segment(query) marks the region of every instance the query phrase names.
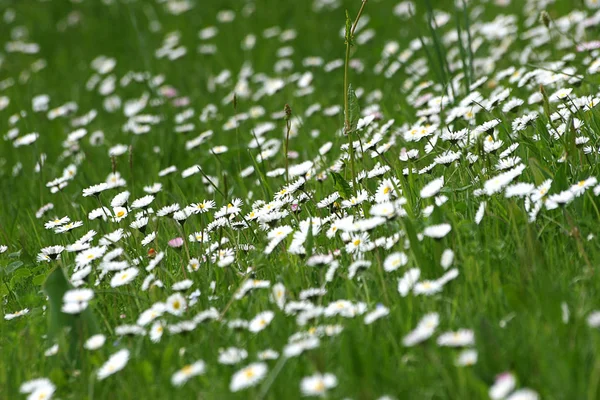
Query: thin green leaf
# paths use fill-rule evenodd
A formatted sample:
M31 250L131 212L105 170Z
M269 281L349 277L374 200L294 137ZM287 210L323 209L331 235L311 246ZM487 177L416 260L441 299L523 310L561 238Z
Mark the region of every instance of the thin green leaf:
M357 126L360 116L360 109L357 96L351 84L350 84L348 89L348 93L349 113L348 118L350 125L350 129L349 133L356 131Z

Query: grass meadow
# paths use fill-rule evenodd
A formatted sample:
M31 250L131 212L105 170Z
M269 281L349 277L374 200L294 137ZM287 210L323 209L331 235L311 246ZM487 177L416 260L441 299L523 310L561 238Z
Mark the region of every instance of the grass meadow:
M600 399L600 181L600 81L599 0L300 0L0 0L0 387L0 399L292 399L312 396L331 399L545 399Z

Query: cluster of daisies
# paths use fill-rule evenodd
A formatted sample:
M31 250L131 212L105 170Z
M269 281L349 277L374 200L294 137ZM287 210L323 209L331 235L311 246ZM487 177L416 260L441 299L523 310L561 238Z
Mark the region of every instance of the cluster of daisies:
M433 72L424 40L386 41L377 60L351 59L352 75L372 74L400 82L410 113L387 115L383 90L358 87L355 92L363 107L354 133L344 145L343 129L321 134L319 121L344 114L341 105L314 103L296 109L285 129L283 108L269 111L260 102L265 97L278 98L283 90L297 98L309 98L320 80L339 75L344 60L304 55L299 64L295 55L296 30L274 27L246 35L239 45L243 52L278 45L273 71L256 71L250 59L235 71L224 69L209 76L206 90L220 101L200 106L168 81L166 74L120 70L116 58L100 55L91 60L89 77L82 85L90 98L101 99L102 109L81 110L75 101L58 104L47 94L35 94L28 108L9 116L5 140L21 153L43 139L43 134L28 131L29 114L64 125L67 133L45 189L53 200L32 212L53 240L37 250L36 260L66 274L70 288L62 294L60 313L75 315L111 306L103 293L107 290L138 295L147 302L127 314L128 322L106 321L112 330L82 338L84 351L102 353L116 337L136 336L160 346L164 336L180 336L206 327L265 336L289 319L295 328L285 345L253 353L233 345L219 349L215 359L197 359L171 370L171 385L180 387L218 363L236 368L227 378L231 393L260 385L267 391L285 361L320 348L323 340L344 335L346 319L358 319L365 328L395 313L394 303L438 295L450 285L461 285L460 261L452 248L453 204L467 200L477 209L471 221L478 226L507 203L519 207L532 225L542 216L569 212L569 205L600 194L600 183L589 172L600 152L592 125L600 94L587 91L586 76L600 73L600 44L585 41L585 29L600 25L600 14L578 9L549 22L565 33L553 44L534 1L525 1L521 17L500 14L490 21L482 20L483 5L475 5L469 11L474 22L469 36L452 28L452 14L436 9L431 18L447 51L446 70L453 77L442 84L429 79ZM446 325L442 311L432 309L398 339L406 349L434 340L437 346L454 348L457 369L476 365L478 358L474 329ZM157 126L166 124L179 139L175 152L191 153L146 174L143 184L126 179L117 166L140 168L130 137L155 143ZM394 282L394 298L375 293L365 301L357 289L356 299L333 298L329 288L344 280L362 286L365 270L380 270L384 280ZM197 53L208 56L219 52L214 40L237 18L249 18L256 10L251 0L237 13L229 9L217 13L215 25L204 26L197 34ZM299 285L265 278L252 259L263 259L272 268L287 269L292 260L308 271L323 270L323 274L301 290L287 289ZM488 385L491 399L534 400L540 397L532 388L517 389L517 377L506 371ZM301 396L325 396L338 388L338 375L317 370L296 382ZM121 371L138 357L119 343L94 372L99 382ZM152 55L176 63L190 56L179 31L167 32ZM20 390L32 399L51 399L57 388L48 378L39 378L22 383ZM112 171L96 181L80 185L100 150L112 160ZM39 47L16 28L6 52L37 54ZM369 46L376 36L367 11L356 28L356 45ZM191 11L194 4L184 0L161 2L170 19ZM223 166L250 189L233 195L215 165ZM433 269L421 264L414 253L438 245L443 249ZM570 165L567 184L539 171L539 162L556 167ZM403 1L393 7L393 14L402 20L412 19L418 2ZM102 119L109 114L122 120L119 137L102 131ZM251 167L227 163L226 156L239 157L241 146L254 157ZM315 14L340 8L340 1L316 0L311 3ZM197 186L203 197L191 200L173 188L180 184ZM318 150L309 157L301 149L307 137L319 142ZM260 310L245 310L243 300L251 297L268 306ZM551 158L534 162L536 145L550 149ZM33 171L40 174L49 156L41 152ZM29 308L4 315L5 321L28 316ZM463 47L467 40L474 57L466 69ZM45 60L36 60L27 71L29 75L45 68ZM243 130L236 148L222 139ZM588 315L589 326L600 327L600 311ZM161 146L153 146L148 159L163 159ZM11 168L14 178L27 173L19 161ZM63 350L54 342L44 353L48 358ZM223 290L221 270L235 278ZM11 98L0 95L0 112L10 106ZM153 32L163 31L158 17L149 24ZM0 82L3 90L18 84L10 78ZM161 112L166 104L176 111L171 117ZM282 157L285 134L292 146ZM516 65L500 69L508 55ZM3 19L10 25L16 16L7 12ZM211 306L201 309L203 292ZM230 317L237 308L245 318ZM252 104L246 111L237 110L240 104ZM63 195L74 196L76 208ZM205 286L198 276L209 277Z

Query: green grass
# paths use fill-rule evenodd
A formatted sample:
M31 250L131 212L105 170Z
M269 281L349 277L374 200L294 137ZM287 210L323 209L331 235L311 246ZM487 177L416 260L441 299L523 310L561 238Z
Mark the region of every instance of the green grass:
M354 19L361 2L341 1L339 6L315 13L312 1L190 1L194 8L180 15L169 14L164 1L14 1L0 0L0 89L11 78L15 84L0 90L11 102L0 114L0 134L17 127L20 135L38 131L38 141L16 149L10 139L0 140L0 244L9 247L0 257L0 315L28 308L29 314L0 322L0 399L27 398L18 391L23 382L43 376L52 380L59 399L150 398L300 398L300 380L317 372L335 374L338 386L327 391L328 398L376 399L386 394L397 399L485 399L498 374L509 371L517 377L517 388L532 388L544 399L600 399L600 332L586 321L591 312L600 308L599 202L592 187L566 205L552 210L544 206L531 223L522 199L504 197L504 190L490 196L475 194L493 176L501 153L512 143L526 170L511 183L553 181L547 199L590 177L598 177L599 111L578 109L565 123L576 117L582 124L554 140L547 126L549 118L542 103L530 105L527 100L541 85L495 80L495 74L512 66L524 71L575 68L566 72L584 77L578 86L563 80L542 85L549 97L560 88L573 87L570 99L597 95L599 78L587 69L598 54L561 46L561 40L583 42L597 38L597 26L578 32L575 26L541 29L538 39L548 35L553 39L534 48L526 61L519 58L533 42L522 34L540 23L534 1L516 1L504 8L490 2L470 1L465 12L452 1L416 1L416 16L401 18L393 14L396 1L368 1L356 36L371 28L376 36L351 48L351 59L363 62L362 73L349 65L349 83L360 93L359 104L363 111L376 104L382 118L351 137L365 146L379 127L394 119L379 145L395 140L383 156L371 157L371 150L354 153L356 171L371 171L377 163L391 169L382 176L361 179L355 189L349 161L335 178L328 168L344 154L344 114L304 116L310 105L344 107L344 67L331 71L302 65L305 57L321 57L325 63L344 57L345 8ZM189 319L214 306L223 320L202 322L192 332L170 335L166 330L159 344L144 336L117 336L116 326L135 323L142 312L172 295L171 284L185 279L180 265L188 263L187 250L169 248L168 241L181 235L180 225L170 217L151 218L146 233L157 231L157 237L148 248L139 244L144 234L129 228L136 211L119 223L87 218L99 201L82 195L83 189L104 181L115 168L127 182L126 187L108 190L99 196L105 206L123 189L131 192L130 202L144 195L143 187L159 181L163 186L151 205L155 211L174 202L184 206L204 200L215 200L217 210L239 196L245 202L234 222L242 223L255 200L269 201L286 183L285 174L271 178L266 173L287 166L283 150L287 121L271 114L283 112L285 103L291 107L294 125L288 148L298 154L289 167L311 159L315 166L303 189L312 199L301 203L301 211L274 222L268 229L289 224L297 232L300 222L346 215L369 217L374 200L349 209L316 208L316 203L333 193L363 189L374 196L382 179L397 177L407 215L388 220L369 232L371 240L400 235L390 250L380 246L361 255L373 264L350 280L348 268L359 256L347 252L341 234L327 238L328 221L318 233L307 235L305 257L290 252L292 234L267 255L267 233L253 220L246 229L234 229L228 224L211 232L211 244L227 237L226 247L253 245L252 249L235 251L235 263L222 268L210 260L188 276L201 294L181 318L164 313L166 325ZM127 286L110 287L111 271L98 286L99 260L85 286L96 293L84 314L68 318L50 305L60 305L65 284L48 277L55 266L72 276L76 254L63 252L60 260L41 264L35 260L42 247L71 244L91 228L98 232L93 242L119 227L132 234L113 246L125 250L121 260L141 259L139 276ZM363 314L350 318L321 316L302 326L270 301L271 289L255 289L236 301L233 294L250 278L285 284L289 301L298 300L302 289L326 287L327 293L310 301L322 307L340 299L364 303L369 313L381 303L390 314L366 326ZM448 83L461 74L468 77L453 87L455 98L422 124L441 122L435 133L474 127L498 117L497 138L505 142L497 152L483 152L483 136L467 149L439 138L427 154L427 139L408 143L402 135L420 120L415 102L420 95L448 93ZM100 55L115 58L116 93L124 103L145 93L164 102L139 112L161 117L146 135L123 132L127 119L121 109L107 113L98 90L86 90L93 59ZM320 346L295 357L269 360L267 377L255 386L233 394L229 389L232 375L269 348L281 353L292 335L315 327L338 324L344 328L340 335L320 337ZM472 124L459 117L448 126L444 120L470 91L469 85L484 76L490 77L478 90L486 100L499 85L511 89L510 96L526 101L515 113L502 111L503 104L478 112ZM441 254L450 247L459 275L433 296L398 294L398 280L409 268L420 268L422 280L442 277ZM441 333L460 329L473 330L478 360L472 367L454 364L461 349L437 346L436 339ZM298 97L295 81L254 102L251 96L261 89L260 74L285 79L311 70L313 93ZM190 99L190 106L176 107L147 81L122 87L118 81L130 71L164 76L164 83ZM375 69L389 40L400 46L392 61L412 45L425 44L390 79ZM412 348L401 342L427 313L437 312L441 323L431 338ZM270 120L276 127L263 136L282 145L273 157L261 162L258 148L249 148L256 126ZM62 157L64 140L74 129L71 120L93 109L99 112L70 156ZM45 113L32 111L32 97L49 94L51 109L73 100L79 107L73 115L50 120ZM266 309L276 312L271 324L258 333L228 328L227 322L239 318L249 320ZM168 33L178 31L188 54L174 61L154 56ZM150 246L166 255L154 272L165 287L141 291ZM123 370L101 381L95 375L108 358L120 349L129 349L131 358ZM177 388L171 384L171 376L185 365L201 359L206 363L206 373ZM486 37L486 27L501 15L514 15L515 34L509 39ZM221 102L233 91L243 64L251 66L250 97L238 96L236 107ZM335 252L340 266L331 282L326 281L327 266L307 267L308 255ZM581 1L558 0L547 9L554 22L577 9L593 15ZM403 175L403 168L423 169L446 150L460 151L460 158L451 164L435 166L429 173ZM76 175L62 191L53 195L45 185L79 159ZM59 235L43 227L54 215L84 222L80 228ZM441 176L446 180L440 193L449 199L442 206L419 194L424 185ZM38 54L9 53L4 45L25 29L22 41L40 44ZM234 366L218 363L219 348L245 348L249 357ZM183 227L186 235L206 228L215 215L213 211L190 217ZM266 115L241 121L237 131L223 128L233 115L248 112L254 105L263 107ZM176 115L189 107L194 111L192 132L175 133ZM391 252L406 252L408 264L393 272L383 271L384 260ZM427 226L449 223L453 230L440 240L419 237ZM534 123L512 136L512 120L534 110L540 115ZM275 73L278 49L290 46L293 69ZM94 352L81 347L94 329L107 336L105 345ZM296 39L263 38L264 30L273 26L296 31ZM214 181L218 191L198 173L184 180L180 172L196 164ZM213 134L206 143L186 152L186 142L211 129ZM224 70L232 72L229 84L211 89L210 81ZM111 160L107 150L117 144L131 145L131 151ZM218 107L216 118L202 123L198 118L209 103ZM216 13L229 8L237 14L232 23L217 23ZM202 42L199 30L214 25L219 28L218 36ZM399 159L401 148L420 150L418 157L407 162ZM190 256L200 258L208 246L188 243ZM244 51L240 44L248 34L256 34L256 47ZM215 55L198 54L197 47L205 42L217 46ZM104 131L104 144L95 147L88 141L93 132ZM596 151L588 154L574 141L585 136ZM441 10L450 18L445 25L428 23ZM474 222L482 200L488 202L481 224ZM50 201L55 207L38 219L35 211ZM174 164L179 172L159 178L158 172ZM569 54L576 56L565 65L547 65ZM43 58L47 67L31 73L31 64ZM460 31L464 38L448 44L448 33ZM209 150L216 145L227 145L228 152L216 155ZM56 356L43 355L55 342L61 344ZM33 170L41 154L48 156L40 172ZM242 179L240 169L253 166L255 174ZM69 13L80 22L61 29ZM417 85L428 80L435 84L416 94ZM551 115L567 100L547 104ZM319 156L319 148L332 141L331 152ZM475 163L468 162L467 151L479 156ZM381 99L366 100L377 89ZM564 304L571 315L563 323ZM323 171L328 177L323 181L314 178ZM498 57L502 39L507 51ZM14 125L8 118L23 113ZM4 16L14 10L14 22ZM250 5L256 11L243 16Z

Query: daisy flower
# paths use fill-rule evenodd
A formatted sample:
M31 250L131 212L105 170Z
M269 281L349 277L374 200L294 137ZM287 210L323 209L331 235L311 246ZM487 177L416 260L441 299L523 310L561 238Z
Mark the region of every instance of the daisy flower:
M488 394L492 400L498 400L506 398L514 389L516 386L516 379L514 375L508 372L506 372L497 376L495 382L489 390Z
M187 306L185 298L180 293L175 293L167 298L166 305L166 311L173 315L178 316L182 316Z
M130 192L129 191L125 191L116 195L111 201L111 207L115 208L120 207L122 207L127 204L127 202L130 196Z
M102 380L115 373L123 369L127 365L130 355L129 350L125 349L122 349L112 355L100 368L97 373L98 380Z
M184 291L188 289L193 285L193 281L189 279L184 280L180 281L174 283L171 288L175 291Z
M423 234L424 236L436 239L440 239L446 236L451 230L452 229L450 224L444 223L445 224L433 225L428 227L424 229Z
M447 332L440 335L437 339L437 344L440 346L456 347L473 346L475 342L474 338L474 334L472 330L463 329L455 332Z
M70 222L70 218L67 216L61 218L55 217L55 219L50 221L46 222L44 226L47 229L53 229L57 227L65 224L69 222Z
M328 207L336 202L340 197L339 193L338 192L334 192L334 193L328 196L324 199L318 202L317 205L318 208L324 208Z
M283 350L285 357L293 357L297 356L301 354L306 350L313 349L317 348L320 344L320 341L318 337L309 337L303 340L295 341L285 346Z
M82 289L74 289L68 290L64 293L63 298L63 302L67 303L70 302L86 302L92 300L94 296L94 293L92 289L84 288Z
M55 228L54 232L57 233L64 233L70 231L83 225L83 221L74 221L63 225L59 226Z
M260 313L254 318L250 321L248 329L251 332L256 333L266 328L271 322L274 317L274 313L271 311L265 311Z
M262 351L257 354L257 358L260 360L273 360L278 358L279 357L279 353L271 349L267 349L267 350Z
M125 285L130 283L136 278L139 273L139 269L135 267L131 267L119 272L113 276L110 283L113 288Z
M388 315L390 310L386 307L380 304L378 304L376 308L376 309L365 315L364 322L367 325L371 324L375 321L379 319Z
M204 213L207 212L215 207L215 202L212 200L207 200L198 203L194 203L189 206L191 210L192 210L194 214Z
M155 321L150 329L150 330L149 334L150 338L153 343L159 343L161 339L164 332L164 327L162 322L160 321Z
M89 350L96 350L100 348L105 344L106 338L104 335L100 334L96 334L88 338L84 344L84 348L88 349Z
M148 207L153 201L155 196L151 195L147 195L133 201L131 204L131 209L140 209L138 208L144 209Z
M443 269L448 269L452 264L454 260L454 252L450 249L445 249L443 253L442 254L440 264L441 265Z
M50 400L53 396L56 389L55 385L51 383L45 384L40 385L28 396L28 400Z
M20 317L29 313L29 309L27 308L26 308L19 311L17 311L13 313L8 313L4 315L4 319L7 320L11 320L15 318Z
M404 346L409 347L413 346L422 342L426 340L432 336L436 329L439 324L439 315L436 313L431 313L424 316L418 324L416 328L411 332L403 338L403 342Z
M282 310L284 306L286 301L286 290L285 286L281 283L276 283L278 284L273 285L271 297L271 301L272 301Z
M187 382L191 378L195 376L201 375L205 373L206 367L204 361L199 360L191 364L185 366L173 374L171 378L171 383L175 386L181 386Z
M229 387L232 392L236 392L245 389L249 387L256 386L260 381L264 379L267 373L268 369L266 363L261 362L251 364L235 373L232 378Z
M145 232L149 219L148 217L141 217L130 223L130 227L133 229L136 229L143 233Z
M83 190L83 195L84 197L93 196L99 196L100 193L108 189L109 189L109 185L104 182L99 184L91 186Z
M455 364L455 365L460 366L470 366L476 364L478 359L478 354L476 350L472 349L466 349L459 353L459 354L456 359Z
M389 272L396 270L402 266L404 266L408 263L408 259L407 255L401 252L396 252L387 256L384 262L384 271Z
M267 235L267 237L270 241L265 250L265 254L270 254L280 242L284 240L293 230L292 226L286 225L272 229Z
M22 393L27 393L31 394L28 398L36 400L39 398L33 395L34 393L38 395L41 400L50 399L55 389L55 385L47 378L38 378L22 383L19 390ZM46 389L47 393L44 395L40 389Z
M576 198L577 197L578 197L585 193L586 190L591 187L595 186L597 183L597 178L593 177L591 177L584 180L579 181L577 184L571 186L570 190Z
M242 199L236 198L233 200L225 206L222 207L219 211L214 214L215 218L219 218L223 217L227 215L236 215L241 212L241 207L243 203Z
M75 261L78 268L81 268L89 264L93 261L103 256L107 250L106 246L100 246L98 247L92 247L88 249L84 250L77 254Z
M420 195L423 199L432 197L438 194L441 189L444 185L444 178L442 175L442 177L435 179L422 188L420 192Z
M163 207L159 209L156 215L160 217L167 216L176 212L180 210L180 206L177 202L173 204Z
M362 203L366 200L368 199L368 193L364 190L360 190L357 194L356 196L352 196L350 199L342 201L342 207L345 208L353 207Z
M402 297L406 297L410 291L418 281L420 274L420 269L416 268L413 268L408 270L398 282L398 291Z
M362 253L367 251L371 249L369 237L368 233L364 232L360 234L352 236L350 240L345 247L346 251L351 254L358 253Z
M187 268L189 272L193 272L197 271L200 267L200 261L196 258L191 258L188 263Z
M415 284L413 288L413 292L416 296L422 294L428 296L441 292L443 285L437 281L425 280L427 281L422 281Z
M248 357L248 352L244 349L234 347L230 347L226 349L219 349L219 354L218 363L226 365L231 365L236 364L244 360Z
M127 209L124 207L119 206L114 208L112 213L113 217L113 219L112 217L113 222L118 222L122 220L127 217L128 213Z
M60 258L60 254L64 251L64 247L60 245L55 245L57 246L50 246L43 248L40 250L40 254L38 254L37 259L39 261L48 261L55 260L59 258Z
M303 378L300 384L300 389L304 397L305 396L325 396L327 390L333 388L337 386L337 378L332 374L328 373L322 374L318 373L311 376Z

